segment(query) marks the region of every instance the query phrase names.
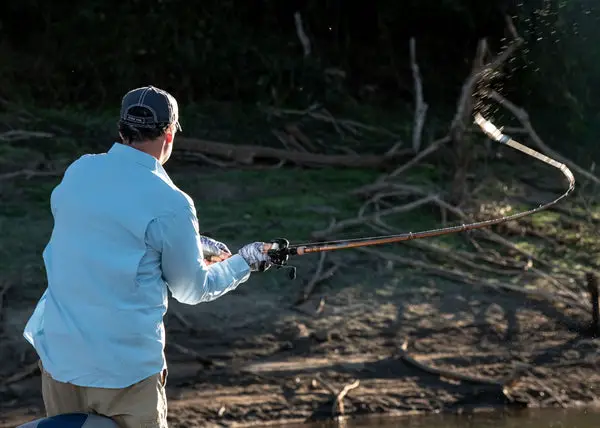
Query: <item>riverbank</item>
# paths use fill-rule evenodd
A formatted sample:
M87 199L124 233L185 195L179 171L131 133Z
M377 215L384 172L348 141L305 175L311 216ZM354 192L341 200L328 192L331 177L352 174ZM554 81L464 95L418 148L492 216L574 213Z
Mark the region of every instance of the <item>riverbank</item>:
M240 426L333 418L338 415L460 413L495 407L575 407L596 405L600 387L597 360L599 342L589 330L590 312L583 274L600 267L598 232L600 205L580 189L572 198L554 209L488 230L380 247L374 251L351 250L299 257L290 262L298 267L298 278L292 282L284 269L255 275L235 291L214 302L193 307L171 302L167 318L168 391L171 427ZM167 168L176 183L196 201L202 231L236 248L245 243L283 236L295 243L313 240L319 235L339 238L380 234L386 227L402 233L464 222L463 213L472 221L520 211L560 194L563 184L558 173L505 159L492 159L472 169L468 181L473 191L469 202L456 211L433 198L400 212L388 213L380 223L365 201L373 198L355 190L375 182L382 172L375 168L308 168L256 165L235 167L176 158ZM19 176L1 181L2 206L0 210L3 304L0 355L0 428L9 427L43 415L34 353L20 336L24 325L45 286L41 253L52 228L48 197L61 175ZM439 196L448 175L434 163L422 162L401 177L401 182ZM72 137L11 146L13 164L28 164L45 150L40 144L57 144L63 157L73 159L78 150ZM95 126L96 148L110 146ZM403 194L406 204L415 196Z
M172 427L209 426L245 426L253 424L295 422L334 417L341 412L333 403L344 387L353 386L343 400L343 412L348 415L466 412L501 406L573 407L595 405L600 388L597 360L599 340L586 338L561 322L575 323L577 317L544 304L520 301L501 293L482 293L469 287L421 281L421 286L404 287L392 283L367 288L347 287L334 292L320 293L302 306L302 313L289 307L291 288L268 292L261 290L255 280L230 295L203 307L186 307L172 302L168 324L168 338L170 421ZM15 422L40 417L39 377L35 376L11 384L2 396L1 427L15 426Z

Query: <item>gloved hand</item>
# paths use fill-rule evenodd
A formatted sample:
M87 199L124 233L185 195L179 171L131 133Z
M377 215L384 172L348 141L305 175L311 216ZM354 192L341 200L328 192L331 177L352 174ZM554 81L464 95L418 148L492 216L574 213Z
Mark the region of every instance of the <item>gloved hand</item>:
M251 268L251 271L257 271L261 270L264 271L270 268L271 264L271 259L267 252L270 247L270 244L262 242L253 242L255 243L248 244L242 247L238 252Z
M221 261L231 257L231 252L227 246L223 243L215 240L211 238L201 235L200 239L202 246L203 252L203 256L208 262L212 263Z

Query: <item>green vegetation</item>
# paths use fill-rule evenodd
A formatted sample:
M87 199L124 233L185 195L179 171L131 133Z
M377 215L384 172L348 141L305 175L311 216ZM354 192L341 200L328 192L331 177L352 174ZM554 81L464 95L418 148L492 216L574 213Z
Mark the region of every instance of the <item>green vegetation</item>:
M184 162L175 158L167 164L167 169L176 183L195 200L202 230L226 242L234 249L249 241L285 237L296 243L311 241L311 232L326 228L333 218L337 221L355 217L365 201L350 193L354 189L373 182L381 175L380 171L352 169L283 167L279 168L216 168ZM0 181L0 192L3 202L0 208L0 258L2 277L19 280L19 295L26 300L37 297L44 283L42 252L53 228L48 199L60 177L22 177ZM560 206L572 213L546 211L521 220L518 225L536 233L515 233L498 230L520 248L552 263L558 275L578 276L580 268L600 267L600 248L597 241L597 225L600 220L600 205L584 193L577 194ZM3 172L18 170L40 162L65 164L87 151L106 151L112 143L114 116L38 110L3 116L4 122L12 127L25 116L27 128L33 131L55 133L52 139L38 138L3 144L0 158ZM259 109L219 106L206 107L201 114L188 110L188 128L199 130L206 123L203 136L210 139L240 141L244 135L252 135L254 141L272 142L270 131L272 124ZM473 172L476 183L486 182L473 203L494 206L500 204L512 207L505 215L528 208L527 204L511 199L523 186L518 177L526 171L509 163L488 161L486 165L474 165ZM427 205L420 209L385 218L386 223L398 233L438 228L442 219L438 207ZM443 194L448 178L446 167L435 162L422 162L402 177L401 182L428 187ZM379 248L449 269L466 269L455 261L438 254L430 254L409 243ZM456 234L425 240L445 251L474 253L470 234ZM341 138L332 127L323 127L321 122L304 120L306 135L321 135L330 142ZM426 280L418 271L397 264L391 275L416 284ZM338 232L335 238L375 235L383 233L364 224ZM383 260L368 262L363 253L349 250L338 256L360 267L362 259L372 269ZM316 259L312 255L298 260L304 278L312 273ZM245 114L253 120L235 122L237 127L226 127L229 122ZM491 246L505 256L511 252L502 246ZM361 281L360 270L350 269L355 281ZM516 253L509 257L526 262L526 257ZM449 224L457 224L460 220L449 214ZM484 215L489 218L499 214L493 210ZM287 276L283 275L275 281L285 281ZM495 276L485 275L490 281Z

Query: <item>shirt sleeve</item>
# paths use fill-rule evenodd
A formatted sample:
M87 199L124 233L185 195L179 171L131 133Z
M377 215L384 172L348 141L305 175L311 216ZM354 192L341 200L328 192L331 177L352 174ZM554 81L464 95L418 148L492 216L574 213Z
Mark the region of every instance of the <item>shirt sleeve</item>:
M193 305L214 300L228 292L235 289L238 285L247 281L250 275L250 267L240 255L236 254L224 261L208 265L204 261L197 217L193 206L187 206L172 215L164 216L154 219L149 225L146 233L147 243L160 252L163 277L174 298L181 303Z

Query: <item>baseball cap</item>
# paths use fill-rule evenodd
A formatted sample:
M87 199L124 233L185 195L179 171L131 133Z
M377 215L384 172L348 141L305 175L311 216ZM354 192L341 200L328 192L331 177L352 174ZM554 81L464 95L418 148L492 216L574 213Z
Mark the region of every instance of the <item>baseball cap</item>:
M134 89L126 93L122 99L120 117L121 121L137 128L153 128L170 124L175 123L178 130L182 129L179 123L178 104L174 97L170 94L163 90L150 85ZM130 112L134 108L136 115Z

